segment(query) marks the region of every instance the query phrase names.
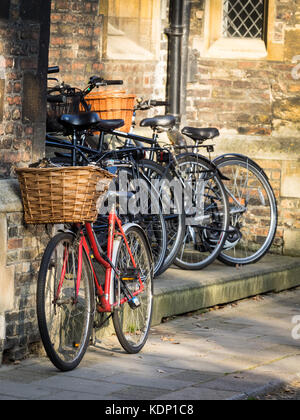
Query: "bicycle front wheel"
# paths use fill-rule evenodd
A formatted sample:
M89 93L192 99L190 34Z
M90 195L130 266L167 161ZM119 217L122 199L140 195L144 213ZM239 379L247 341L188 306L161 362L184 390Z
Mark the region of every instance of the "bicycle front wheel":
M49 243L44 254L39 273L37 291L37 314L40 333L45 350L52 363L61 371L68 371L77 367L82 359L87 349L92 331L95 301L94 288L90 266L84 251L82 257L82 271L80 287L77 295L76 286L79 262L79 246L74 240L74 235L67 233L59 233Z
M224 183L229 199L229 204L230 220L229 233L219 258L223 262L228 265L244 265L256 262L264 256L270 248L276 233L277 223L277 209L276 200L271 186L263 170L254 162L246 156L236 155L238 156L222 157L218 158L214 161L223 174L230 179Z
M115 255L114 261L117 268L120 272L121 276L125 274L135 266L139 276L133 280L121 281L115 277L114 282L116 301L119 301L131 295L136 297L132 300L128 300L113 311L113 322L118 339L125 351L132 354L137 353L143 348L147 340L151 324L153 296L153 274L151 250L143 230L138 225L128 224L123 227L129 247L129 250L123 237L116 241L114 253ZM143 291L135 296L136 293L141 287L141 282L143 286Z

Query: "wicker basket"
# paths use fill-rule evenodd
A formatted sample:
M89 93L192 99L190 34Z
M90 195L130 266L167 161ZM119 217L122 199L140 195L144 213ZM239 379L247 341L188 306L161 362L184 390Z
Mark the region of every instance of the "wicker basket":
M123 119L125 124L118 130L125 132L129 132L131 127L135 101L136 95L127 94L123 91L107 91L102 93L96 92L92 92L86 96L85 100L91 107L91 111L94 111L98 113L101 119Z
M25 215L25 222L28 224L36 224L92 222L97 219L97 213L96 206L97 200L108 188L109 182L114 176L108 172L99 168L93 167L61 167L57 168L36 168L18 169L17 173L20 185Z

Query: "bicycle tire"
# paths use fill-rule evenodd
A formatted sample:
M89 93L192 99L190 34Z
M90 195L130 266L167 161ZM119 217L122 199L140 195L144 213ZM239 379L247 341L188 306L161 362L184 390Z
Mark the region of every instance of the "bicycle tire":
M132 308L128 302L113 311L113 322L117 337L121 345L126 352L132 354L138 353L145 345L148 337L151 324L153 300L153 275L151 250L148 241L144 232L139 226L131 224L126 224L123 227L127 240L143 282L145 288L143 292L137 296L140 306ZM132 264L132 261L123 238L120 238L114 242L114 256L113 261L118 270L122 273ZM135 280L132 282L126 282L131 294L140 287ZM115 298L118 293L118 281L115 275L114 282ZM122 290L120 298L124 297Z
M143 176L140 177L140 180L136 178L132 171L125 168L123 168L119 171L117 183L117 190L124 190L128 191L132 190L136 190L136 186L135 181L144 181L140 184L138 184L138 188L140 188L141 197L147 194L148 205L145 201L141 207L141 211L134 214L133 209L130 208L130 199L127 205L126 214L120 215L120 217L125 225L127 222L139 224L146 234L149 241L153 256L154 270L154 277L157 277L164 262L167 250L167 233L165 221L162 210L159 193L154 189L153 189L150 181ZM125 180L119 183L120 178L125 171L126 175ZM142 207L144 207L145 212L144 213Z
M223 174L228 177L231 181L223 181L225 186L236 199L244 204L246 211L238 213L234 200L229 204L230 208L230 223L231 229L235 229L235 233L229 235L225 244L225 248L219 255L219 260L226 264L231 266L252 264L260 260L269 250L272 245L276 233L277 227L278 213L276 199L273 190L263 169L255 162L246 156L240 155L232 155L232 156L216 158L214 161ZM243 198L242 191L238 192L238 186L242 187L242 177L246 178L249 190ZM236 243L235 238L234 234L241 237ZM249 238L246 237L248 228L253 229L249 231ZM246 242L250 246L246 250ZM243 256L243 247L246 255ZM239 173L240 180L237 179ZM245 190L245 183L243 187Z
M228 202L224 186L216 169L209 161L200 155L186 153L177 157L177 163L183 180L188 183L196 182L192 189L192 201L195 200L194 208L196 212L199 212L197 201L203 209L199 219L202 223L194 223L189 211L186 215L186 227L185 236L180 250L174 262L179 267L188 270L199 270L204 268L211 264L219 255L225 242L229 223ZM194 194L198 181L203 192Z
M171 203L165 203L175 209L174 214L165 214L163 209L167 231L167 252L163 263L157 274L160 275L164 272L171 266L175 259L181 245L185 232L185 215L181 208L181 198L167 187L171 185L174 178L170 171L166 171L162 166L155 162L147 159L145 159L138 162L145 175L151 182L157 180L160 182L159 192L161 196L162 202L167 195ZM164 183L164 178L166 181L166 186Z
M37 288L37 315L40 334L47 355L56 368L62 371L69 371L75 369L81 361L88 347L92 331L95 306L95 298L94 287L91 270L87 257L83 251L81 286L76 300L75 286L78 264L77 258L78 252L78 246L74 245L74 236L70 233L60 233L52 238L47 247L43 256L39 272ZM62 263L66 263L66 271L60 295L60 300L55 300L55 296L62 271Z

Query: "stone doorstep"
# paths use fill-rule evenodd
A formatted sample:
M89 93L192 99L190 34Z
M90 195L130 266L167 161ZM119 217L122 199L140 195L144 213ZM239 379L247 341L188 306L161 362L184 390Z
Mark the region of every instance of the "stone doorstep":
M5 179L0 181L0 192L1 190L0 199L0 213L5 213L22 212L23 210L19 185L17 179Z
M270 292L278 292L300 286L300 258L286 257L274 255L267 255L260 261L255 264L242 267L238 269L234 267L229 267L217 261L207 268L201 271L186 271L173 267L157 279L154 279L154 292L153 325L158 325L164 317L178 315L215 306L232 302L253 296Z

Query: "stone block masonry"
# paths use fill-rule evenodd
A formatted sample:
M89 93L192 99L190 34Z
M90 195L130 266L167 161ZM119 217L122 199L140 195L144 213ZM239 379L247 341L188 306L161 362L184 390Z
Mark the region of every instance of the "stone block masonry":
M0 359L3 352L9 359L13 360L25 357L28 353L31 344L39 341L36 312L36 283L41 259L46 245L52 235L52 228L47 229L44 225L38 226L24 226L22 205L18 191L18 185L16 180L1 180L0 185L1 191L5 192L6 200L0 198L0 239L2 244L7 244L2 247L0 258L0 285L1 289L0 304Z

